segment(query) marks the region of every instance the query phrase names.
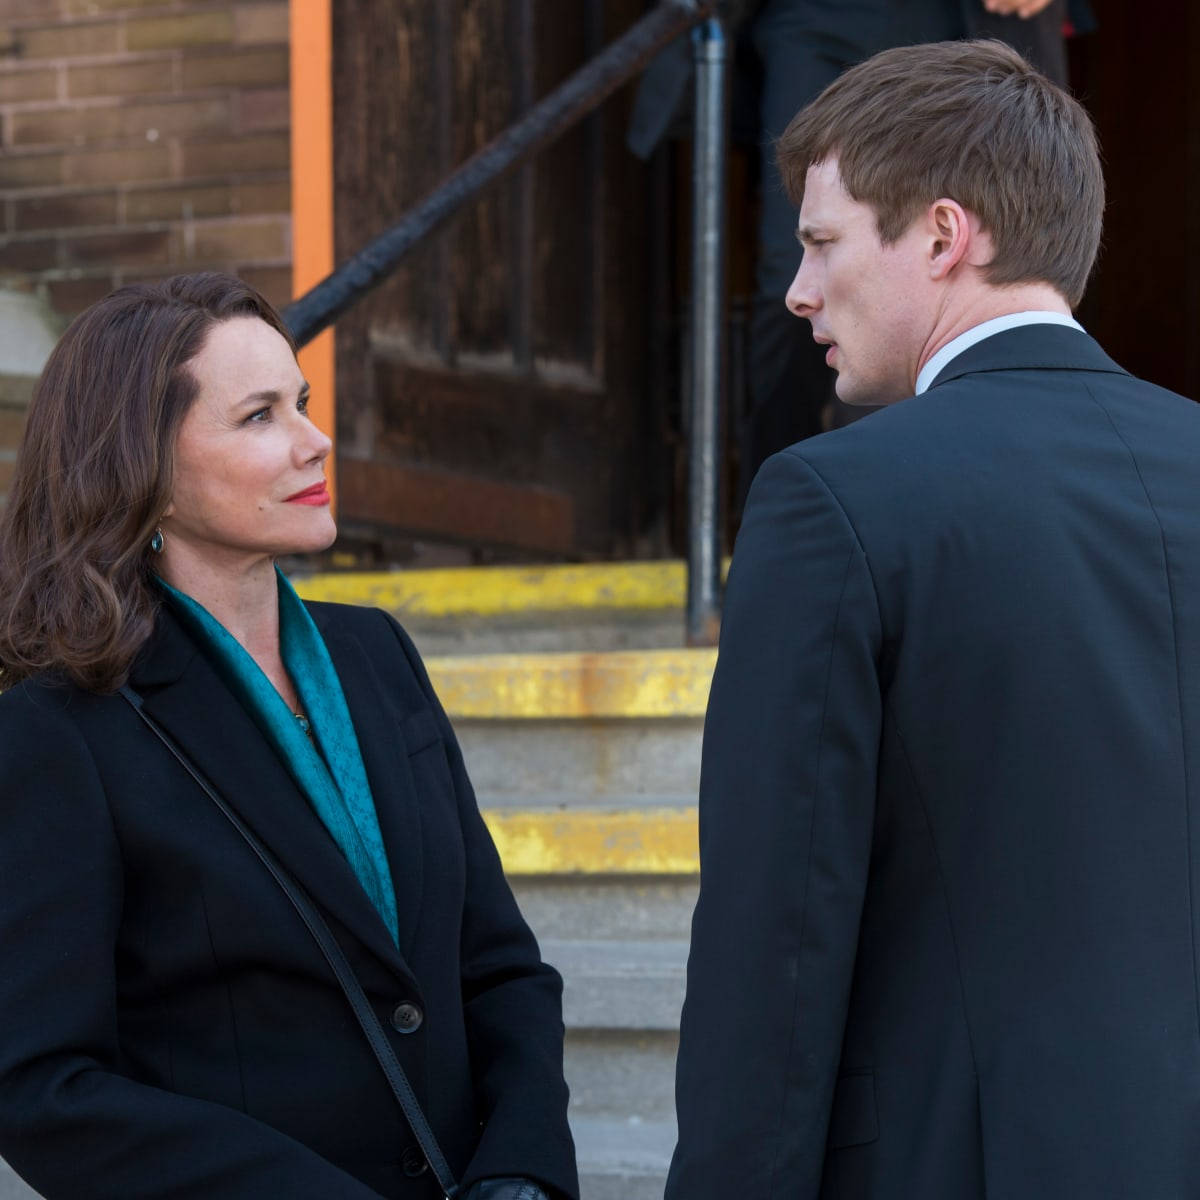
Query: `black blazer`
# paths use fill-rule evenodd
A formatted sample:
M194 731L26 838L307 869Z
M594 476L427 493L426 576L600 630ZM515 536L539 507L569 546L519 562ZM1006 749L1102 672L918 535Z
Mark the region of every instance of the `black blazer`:
M1200 515L1200 406L1126 375L1082 332L1039 325L993 335L952 361L929 392L773 456L755 481L736 549L705 733L700 803L701 889L694 922L677 1076L680 1137L667 1194L674 1200L752 1196L759 1200L1186 1200L1200 1188Z
M318 949L287 900L232 827L121 698L31 681L0 696L0 1029L0 1154L47 1197L197 1200L431 1198L440 1195L363 1036ZM474 799L456 742L412 644L397 624L380 611L310 604L342 682L378 810L399 906L399 951L334 843L273 751L193 642L165 609L131 679L146 706L319 904L386 1027L401 1002L418 1006L421 1024L391 1040L452 1166L465 1185L486 1176L527 1175L567 1196L578 1195L562 1070L561 984L518 912Z

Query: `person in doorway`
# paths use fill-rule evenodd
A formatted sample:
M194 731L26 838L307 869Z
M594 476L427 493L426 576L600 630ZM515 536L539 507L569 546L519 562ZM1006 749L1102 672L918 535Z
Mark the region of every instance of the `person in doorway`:
M35 392L0 533L0 936L6 954L0 985L0 1154L48 1200L213 1200L432 1200L456 1190L466 1200L575 1200L578 1190L562 1069L561 984L522 920L479 812L451 729L409 637L381 611L302 602L275 566L277 556L322 551L336 536L324 474L331 441L307 418L308 391L287 329L265 300L237 278L207 273L120 289L78 317L53 352ZM326 927L359 991L358 1008L315 939L314 924ZM270 874L270 860L308 901L305 911Z
M769 458L753 485L735 550L705 730L700 795L701 888L693 925L677 1072L678 1135L667 1200L943 1200L1186 1197L1200 1177L1200 921L1195 900L1200 869L1200 405L1128 375L1072 319L1099 247L1105 188L1093 129L1082 107L1006 45L983 40L889 49L845 73L788 125L777 150L805 253L786 300L824 351L843 401L886 406L869 419L805 441Z

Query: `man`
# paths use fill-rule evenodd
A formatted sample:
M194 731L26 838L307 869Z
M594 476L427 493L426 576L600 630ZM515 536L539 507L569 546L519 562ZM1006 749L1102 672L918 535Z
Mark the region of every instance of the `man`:
M848 67L888 47L947 39L990 37L1010 43L1057 83L1065 83L1067 70L1064 32L1089 32L1095 24L1085 0L729 0L721 8L732 30L738 31L732 110L733 138L771 144L795 113ZM854 418L854 410L833 403L833 376L814 346L788 314L782 300L799 258L790 203L782 188L773 155L764 151L760 159L757 246L746 372L747 410L739 425L739 463L735 507L740 512L754 474L769 455L802 438L821 432L831 419L839 426ZM693 65L690 39L679 38L654 60L638 87L628 139L629 148L646 159L669 129L679 124Z
M748 31L762 77L758 121L767 142L775 140L795 114L848 67L892 46L959 38L995 37L1015 47L1057 83L1066 83L1065 23L1067 0L765 0ZM854 411L833 401L833 375L781 303L800 256L794 237L794 217L770 152L762 153L757 258L747 366L748 410L742 432L737 495L741 503L762 461L794 441L823 431L830 417L839 425L853 419Z
M700 803L701 870L678 1067L679 1140L667 1189L669 1200L1180 1200L1200 1194L1200 1015L1197 980L1200 879L1200 406L1126 375L1071 319L1098 246L1104 190L1092 129L1082 109L1005 45L967 41L889 50L847 72L792 122L778 145L782 176L797 201L804 258L787 298L825 349L845 401L890 405L866 420L794 446L767 461L752 489L734 558L705 735Z

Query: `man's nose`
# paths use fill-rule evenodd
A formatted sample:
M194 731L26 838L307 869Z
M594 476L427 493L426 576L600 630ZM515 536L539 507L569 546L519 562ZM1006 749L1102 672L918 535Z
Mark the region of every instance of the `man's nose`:
M811 271L806 271L803 257L784 300L789 311L798 317L809 318L820 305L819 291L815 286Z

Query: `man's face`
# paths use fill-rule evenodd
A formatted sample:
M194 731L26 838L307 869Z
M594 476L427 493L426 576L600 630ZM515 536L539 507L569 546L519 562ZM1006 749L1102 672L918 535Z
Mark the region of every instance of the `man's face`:
M836 392L845 403L865 405L890 403L911 396L932 323L928 244L918 220L891 246L880 242L874 209L851 198L843 187L836 158L809 167L797 234L804 248L803 259L785 299L791 312L810 321L815 340L830 347L825 360L837 373Z

